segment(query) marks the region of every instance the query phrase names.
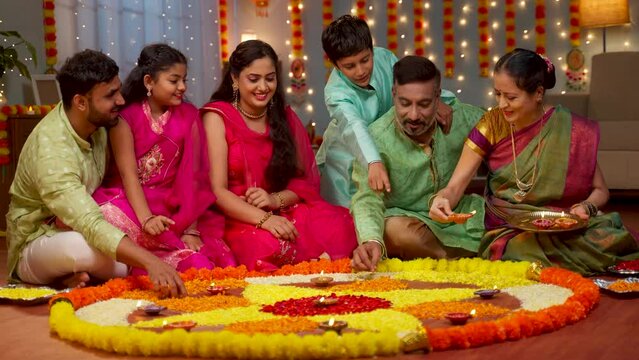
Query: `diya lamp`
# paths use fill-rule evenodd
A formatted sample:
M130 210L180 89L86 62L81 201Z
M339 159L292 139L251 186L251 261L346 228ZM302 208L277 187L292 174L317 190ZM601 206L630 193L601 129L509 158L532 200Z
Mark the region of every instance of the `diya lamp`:
M161 311L166 310L167 308L163 306L155 304L149 304L145 306L142 306L142 302L138 301L137 305L137 309L140 310L144 311L147 315L154 316L155 316L159 315Z
M474 316L476 312L474 308L470 313L456 312L448 313L444 316L454 325L462 325L466 324L468 320Z
M339 335L341 335L341 331L348 326L347 321L335 320L334 318L330 318L330 320L322 322L319 325L320 328L326 331L334 331Z
M218 294L224 295L229 288L224 286L216 286L214 282L212 282L207 288L207 292L211 295L220 295Z
M531 223L538 228L543 230L548 229L554 225L554 221L553 220L544 218L544 214L542 212L541 217L541 218L533 220Z
M324 275L324 271L322 270L320 274L320 276L312 278L310 280L315 286L322 287L326 287L330 285L333 281L334 280L332 277L326 276Z
M169 330L179 329L183 329L187 331L189 331L197 325L197 323L191 320L190 320L171 322L170 323L165 320L163 323L163 328Z
M496 295L500 293L500 290L495 286L494 285L493 289L483 289L475 291L474 294L479 296L483 299L490 299L494 297Z
M561 215L559 218L555 219L554 224L559 227L563 229L569 229L576 225L579 222L575 219L570 217L566 217L564 212L562 211Z
M322 307L326 307L337 304L339 301L337 297L330 296L332 297L322 297L314 301L315 306Z
M30 115L34 115L35 113L35 112L32 106L29 106L26 112L26 114Z

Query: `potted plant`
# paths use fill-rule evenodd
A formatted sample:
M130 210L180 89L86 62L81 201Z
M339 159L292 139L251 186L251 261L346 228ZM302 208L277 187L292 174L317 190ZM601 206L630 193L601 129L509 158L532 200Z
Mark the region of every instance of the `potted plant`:
M2 78L7 70L11 70L15 67L24 76L30 79L30 73L25 63L21 61L18 52L18 48L21 46L25 47L31 56L35 65L37 65L37 60L35 47L21 36L17 31L0 31L0 35L6 39L4 40L10 39L8 41L0 43L0 78Z

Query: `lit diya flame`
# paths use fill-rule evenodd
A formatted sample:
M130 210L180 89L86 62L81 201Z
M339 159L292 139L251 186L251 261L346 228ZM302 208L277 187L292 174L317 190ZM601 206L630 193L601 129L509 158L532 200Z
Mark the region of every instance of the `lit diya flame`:
M29 106L27 110L27 114L31 115L35 114L35 111L34 111L32 106Z
M470 313L471 318L472 317L475 317L476 313L476 310L474 309L472 309Z
M547 229L553 226L554 222L554 221L550 219L546 219L544 213L542 213L540 218L531 221L532 225L533 225L540 229Z
M310 279L312 283L316 286L320 287L324 287L328 286L333 282L333 278L328 276L324 276L324 271L321 271L321 272L319 277L315 277Z
M320 328L326 331L334 331L338 334L341 334L341 331L348 326L347 321L336 320L332 317L327 321L325 321L319 324Z

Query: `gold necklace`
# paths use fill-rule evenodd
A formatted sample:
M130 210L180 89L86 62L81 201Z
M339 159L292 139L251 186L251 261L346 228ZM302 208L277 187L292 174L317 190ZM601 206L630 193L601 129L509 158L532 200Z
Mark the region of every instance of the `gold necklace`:
M514 198L518 201L522 201L534 184L535 180L537 166L539 158L541 146L540 147L541 139L541 129L543 121L543 117L540 121L540 128L538 136L538 141L536 147L535 161L532 174L531 179L529 183L524 182L519 178L517 165L515 143L513 131L514 124L510 125L510 130L512 150L513 157L514 171L515 178L516 184L519 190L514 194Z
M260 114L253 114L249 113L242 108L236 100L233 104L234 106L240 113L248 118L256 120L261 118L265 116L268 110L268 108L267 108Z

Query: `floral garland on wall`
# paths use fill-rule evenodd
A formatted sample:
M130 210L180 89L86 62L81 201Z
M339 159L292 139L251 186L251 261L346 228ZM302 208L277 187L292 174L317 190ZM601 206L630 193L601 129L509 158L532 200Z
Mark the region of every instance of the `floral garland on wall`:
M515 18L516 14L515 9L515 0L505 0L504 26L505 36L505 49L507 53L515 49L516 45L516 39L515 32L516 28L515 23Z
M414 43L415 55L420 56L425 56L425 25L423 1L421 0L413 0L414 31L414 36L413 41Z
M541 55L546 55L546 9L545 0L536 0L535 11L535 22L536 44L536 52Z
M356 0L355 7L355 16L356 16L361 19L366 20L367 20L366 15L366 0Z
M308 58L304 54L304 42L301 12L302 14L303 5L301 0L290 0L288 8L290 12L291 40L292 51L290 56L291 62L289 75L291 83L292 102L298 104L303 103L306 99L307 91L305 62Z
M583 52L579 49L580 43L580 19L579 4L580 0L570 0L569 7L569 33L570 43L572 48L566 56L566 86L569 90L576 91L580 91L585 89L587 80L585 68L585 58Z
M324 30L333 20L333 4L332 0L322 0L322 25ZM331 72L333 67L332 63L326 54L327 53L323 53L323 59L324 65L327 70L327 79Z
M349 259L332 262L324 260L284 267L271 274L246 271L245 267L190 270L181 275L190 293L203 291L212 280L216 285L243 289L242 297L222 295L159 300L148 277L132 277L112 280L99 287L77 289L51 299L50 330L63 339L80 343L87 347L128 355L163 356L180 355L223 358L245 358L362 357L393 355L409 351L415 340L423 347L438 351L467 348L520 339L556 330L585 318L599 301L599 290L591 281L569 271L557 268L540 269L526 262L490 261L474 258L455 260L421 259L407 262L391 259L380 263L378 270L393 276L357 281L359 275L350 273ZM350 328L361 330L340 335L331 331L317 331L318 321L327 321L333 312L316 305L325 290L315 288L288 286L305 282L320 272L332 275L339 284L329 287L330 297L344 300L337 309ZM501 287L506 295L520 298L521 310L511 311L483 301L467 302L462 300L472 296L473 288L436 288L428 290L406 289L406 281L429 281L443 285L447 283L467 284L486 288L495 285ZM468 311L471 307L477 310L476 319L463 326L423 327L419 315L436 319L449 311ZM139 305L151 301L185 313L140 321L131 326L127 321ZM203 326L224 327L222 331L199 331L191 333L181 330L160 332L143 330L161 327L168 321L195 321ZM274 313L295 313L286 317L275 317ZM297 336L297 332L311 332L305 336ZM386 300L394 307L388 310ZM215 303L214 308L207 308L209 303ZM310 316L297 316L300 311ZM498 315L494 321L488 317Z
M220 47L221 59L223 63L227 63L229 61L228 40L228 20L227 22L228 7L227 0L219 0L219 27Z
M490 73L489 70L490 63L489 62L489 35L488 0L478 0L477 16L478 16L479 43L478 56L481 77L488 77Z
M398 50L397 14L397 0L387 0L387 43L388 49L396 55Z
M46 63L48 67L47 72L55 72L54 67L57 63L57 42L55 14L55 4L54 0L43 0L44 31L45 49Z
M454 0L443 0L443 30L444 52L444 76L449 78L454 77L455 61L454 24L453 26L454 17Z
M45 115L52 110L55 105L5 105L0 108L0 166L4 166L10 163L11 159L10 154L10 142L8 136L8 120L9 116L18 115L23 115L27 114L32 115Z

